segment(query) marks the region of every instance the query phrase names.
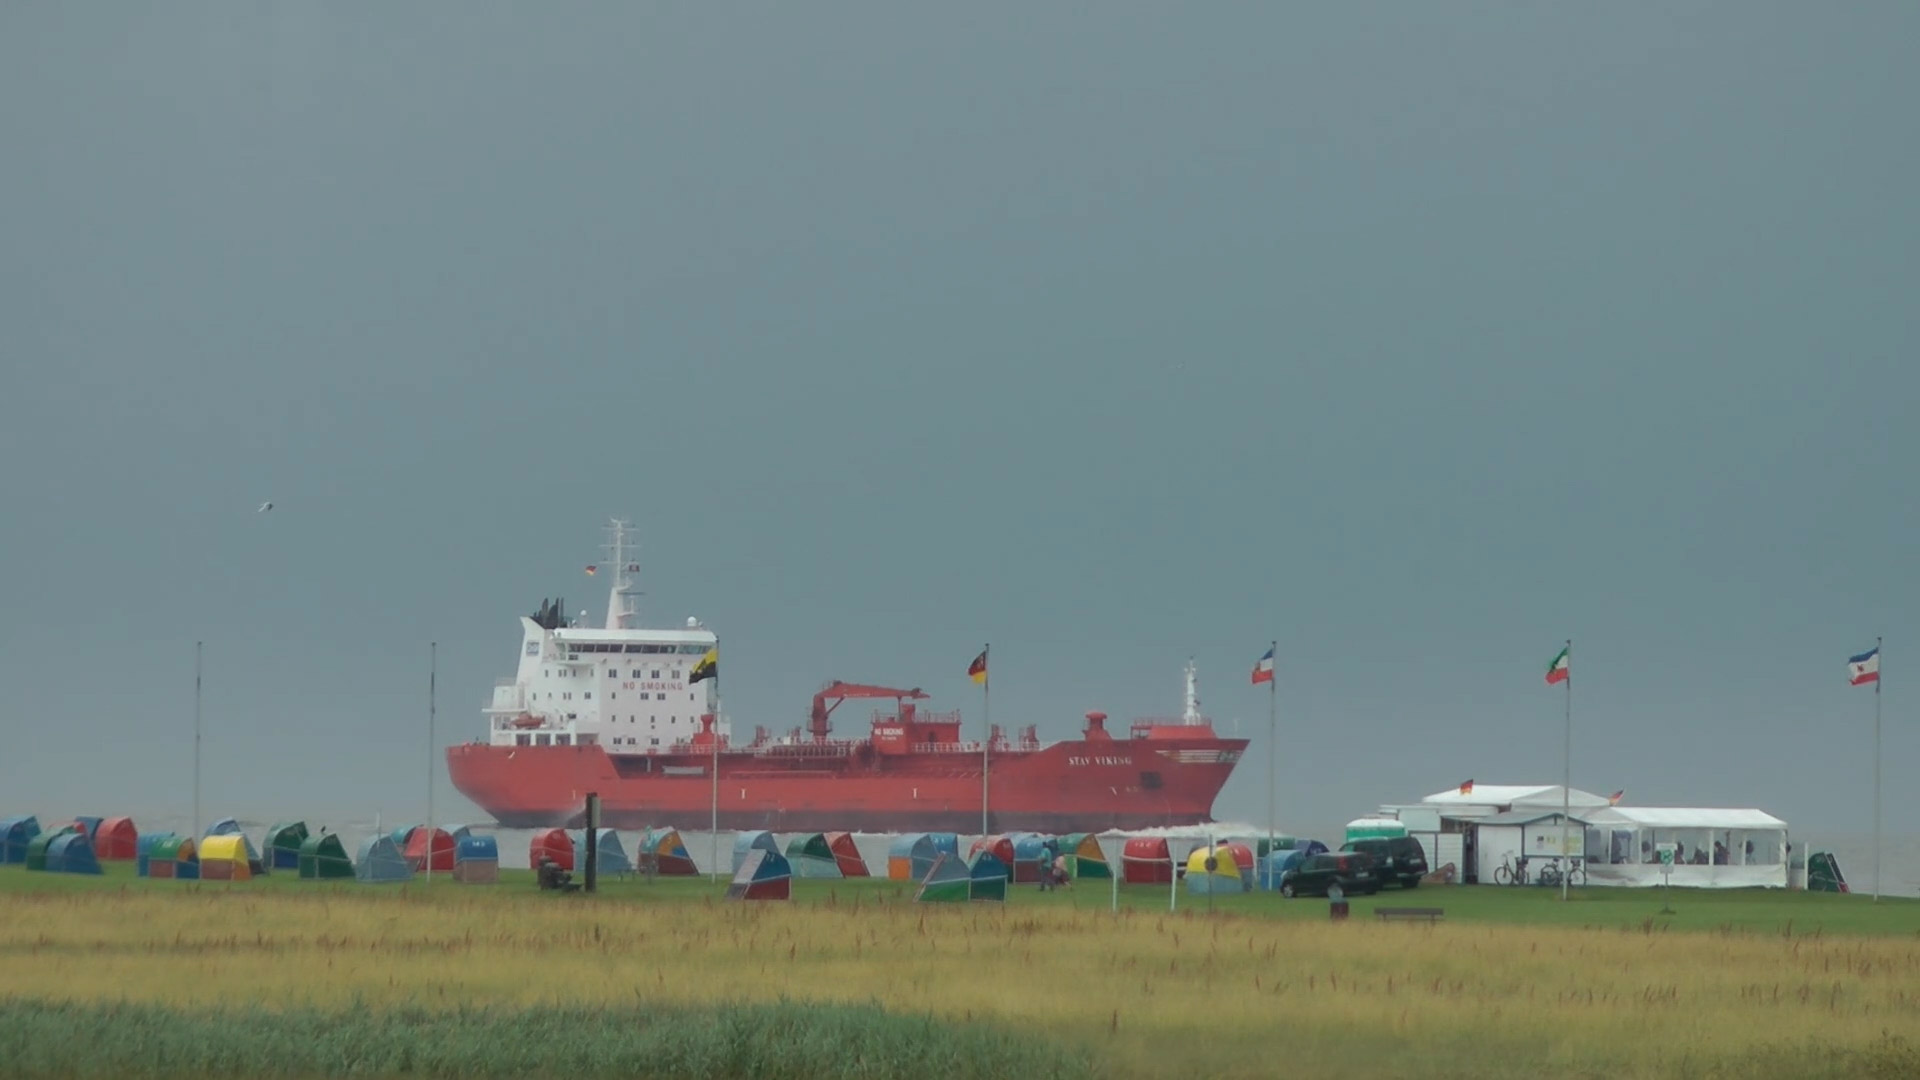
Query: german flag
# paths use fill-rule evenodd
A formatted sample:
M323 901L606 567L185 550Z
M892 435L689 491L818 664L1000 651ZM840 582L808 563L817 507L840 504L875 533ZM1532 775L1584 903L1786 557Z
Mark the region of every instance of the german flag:
M968 675L975 683L986 684L988 677L988 650L984 648L982 652L973 660L968 669Z
M717 678L718 653L716 645L709 649L691 671L688 679L689 685L711 678Z

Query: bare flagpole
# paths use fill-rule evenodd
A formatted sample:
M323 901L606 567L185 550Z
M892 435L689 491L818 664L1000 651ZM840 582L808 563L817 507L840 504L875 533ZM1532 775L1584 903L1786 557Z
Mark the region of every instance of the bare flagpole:
M1277 673L1269 673L1269 688L1270 694L1267 785L1267 804L1268 832L1267 855L1269 860L1274 859L1276 828L1276 766L1277 744ZM1271 643L1269 656L1277 656L1277 638Z
M711 757L710 858L712 869L712 880L717 882L719 875L718 846L718 767L719 727L722 699L716 661L714 679L714 709L713 722L710 731Z
M1567 639L1566 646L1568 663L1565 692L1565 741L1563 751L1563 819L1562 856L1566 864L1561 873L1561 900L1568 900L1568 890L1573 864L1570 842L1570 794L1571 724L1571 639Z
M202 739L202 664L203 642L196 641L195 670L193 785L193 821L189 832L197 846L199 842L201 825L201 761Z
M425 833L426 839L425 848L426 854L425 883L431 886L434 856L434 816L435 736L437 675L437 642L430 642L429 717L427 732L427 742L428 748Z

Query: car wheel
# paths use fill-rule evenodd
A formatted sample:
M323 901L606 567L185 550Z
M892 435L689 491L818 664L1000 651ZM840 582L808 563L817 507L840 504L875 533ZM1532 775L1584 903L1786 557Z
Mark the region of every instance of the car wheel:
M1297 893L1295 887L1292 883L1283 883L1280 889L1280 892L1283 898L1291 899L1296 897Z

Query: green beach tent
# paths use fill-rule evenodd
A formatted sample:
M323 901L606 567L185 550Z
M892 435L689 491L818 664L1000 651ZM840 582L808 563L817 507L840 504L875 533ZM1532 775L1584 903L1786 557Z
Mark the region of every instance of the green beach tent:
M355 867L336 834L327 833L308 837L302 842L297 854L297 870L300 880L355 879Z

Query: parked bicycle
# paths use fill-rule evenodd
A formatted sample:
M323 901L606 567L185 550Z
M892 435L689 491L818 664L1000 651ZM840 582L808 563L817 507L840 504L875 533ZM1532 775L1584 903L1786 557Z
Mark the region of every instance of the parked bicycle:
M1510 853L1503 857L1503 863L1494 873L1495 884L1506 885L1523 885L1527 883L1528 875L1525 857L1521 858L1516 862Z
M1563 867L1561 858L1555 857L1540 871L1538 883L1543 886L1551 887L1560 885L1564 876L1569 887L1577 887L1586 884L1586 874L1582 860L1568 859Z

